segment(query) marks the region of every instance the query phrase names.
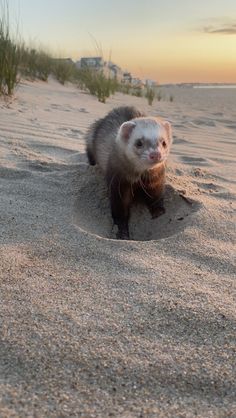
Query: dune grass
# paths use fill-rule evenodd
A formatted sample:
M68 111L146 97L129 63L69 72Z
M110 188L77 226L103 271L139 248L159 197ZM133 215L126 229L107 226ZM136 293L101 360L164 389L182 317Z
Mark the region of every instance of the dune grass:
M149 106L150 104L150 107L153 103L153 101L155 97L155 92L154 88L150 87L147 87L145 97L147 98Z
M157 92L157 100L160 101L163 99L163 95L161 91L159 89Z
M27 78L31 80L39 79L43 81L47 81L50 74L52 70L52 59L50 55L41 49L32 48L22 45L21 48L21 56L19 69L22 76Z
M105 74L103 70L95 70L90 68L78 69L72 61L60 58L53 58L52 55L46 52L41 48L27 46L22 42L16 42L14 38L11 34L9 20L9 9L7 0L0 0L0 95L12 95L17 84L22 77L32 80L39 79L46 82L51 74L63 85L69 81L77 84L82 89L97 97L101 103L105 103L108 98L117 91L122 91L122 87L128 93L141 97L142 93L141 89L137 87L130 88L129 86L125 87L118 83L116 79Z
M75 64L65 59L59 58L55 58L53 59L52 60L52 73L57 80L63 85L67 82L71 81L72 82L74 81L76 69Z
M78 69L73 62L60 58L54 58L42 49L27 46L23 43L16 43L11 37L9 27L9 21L7 13L1 13L0 22L0 94L5 95L12 95L17 84L22 77L32 80L39 79L46 82L51 74L63 85L67 82L71 82L75 83L81 88L87 91L91 94L97 97L100 102L105 103L107 98L118 90L118 85L117 80L104 75L103 71L97 71L89 69Z
M114 78L106 77L102 71L88 68L78 69L76 75L79 87L87 91L92 95L96 96L101 103L105 103L107 98L109 97L117 91L119 86L117 80Z
M143 93L141 86L135 86L119 83L116 79L110 76L110 71L107 75L102 69L97 70L89 68L77 68L75 64L69 59L56 58L42 48L32 47L27 46L24 42L16 41L12 35L10 29L8 0L0 0L0 95L12 95L16 86L22 77L32 80L39 79L46 82L51 74L63 85L67 82L71 82L76 84L82 89L97 97L101 103L105 103L107 99L113 94L118 91L128 94L134 95L138 97L142 97ZM146 94L149 104L152 104L154 97L152 97L153 92L149 89ZM101 46L98 52L102 52Z
M9 11L7 2L2 2L4 3L0 3L0 94L7 95L12 95L14 89L18 82L18 74L20 59L20 47L14 40L10 33L9 20Z

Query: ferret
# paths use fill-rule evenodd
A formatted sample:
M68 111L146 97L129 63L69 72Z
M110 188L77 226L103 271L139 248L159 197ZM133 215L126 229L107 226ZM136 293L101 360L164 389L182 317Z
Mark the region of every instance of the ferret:
M172 142L172 133L171 126L169 122L156 117L150 117L146 116L134 107L118 107L109 112L105 117L98 120L90 127L86 136L86 148L88 160L91 165L97 164L100 168L104 175L108 186L112 217L114 222L118 226L117 239L129 239L129 228L128 224L131 205L137 196L142 196L153 218L157 217L164 213L163 196L165 184L165 166Z

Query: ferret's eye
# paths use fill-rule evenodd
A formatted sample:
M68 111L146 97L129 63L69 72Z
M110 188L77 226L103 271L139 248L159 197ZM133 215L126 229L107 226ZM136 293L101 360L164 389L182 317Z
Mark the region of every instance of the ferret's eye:
M162 141L162 145L165 149L167 146L167 144L165 140Z
M137 148L141 148L143 146L143 142L142 139L138 139L135 144L135 145Z

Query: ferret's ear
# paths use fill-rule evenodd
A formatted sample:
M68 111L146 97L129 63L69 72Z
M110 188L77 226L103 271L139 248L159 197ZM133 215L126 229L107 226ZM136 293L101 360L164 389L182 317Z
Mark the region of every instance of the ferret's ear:
M133 130L136 125L135 123L131 121L127 121L122 124L119 130L120 137L125 141L128 142L129 139Z
M169 141L172 141L172 128L170 122L166 121L163 121L163 125L167 133L167 134Z

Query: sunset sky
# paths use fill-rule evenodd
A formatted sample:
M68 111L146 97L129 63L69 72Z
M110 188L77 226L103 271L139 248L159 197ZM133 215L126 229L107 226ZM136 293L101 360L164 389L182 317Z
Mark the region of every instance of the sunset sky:
M8 0L13 25L18 24L21 35L27 43L40 45L58 55L71 57L76 60L83 56L99 55L96 49L94 39L102 46L104 59L108 59L110 50L112 61L138 77L154 79L161 83L174 82L236 82L236 0L105 0Z

